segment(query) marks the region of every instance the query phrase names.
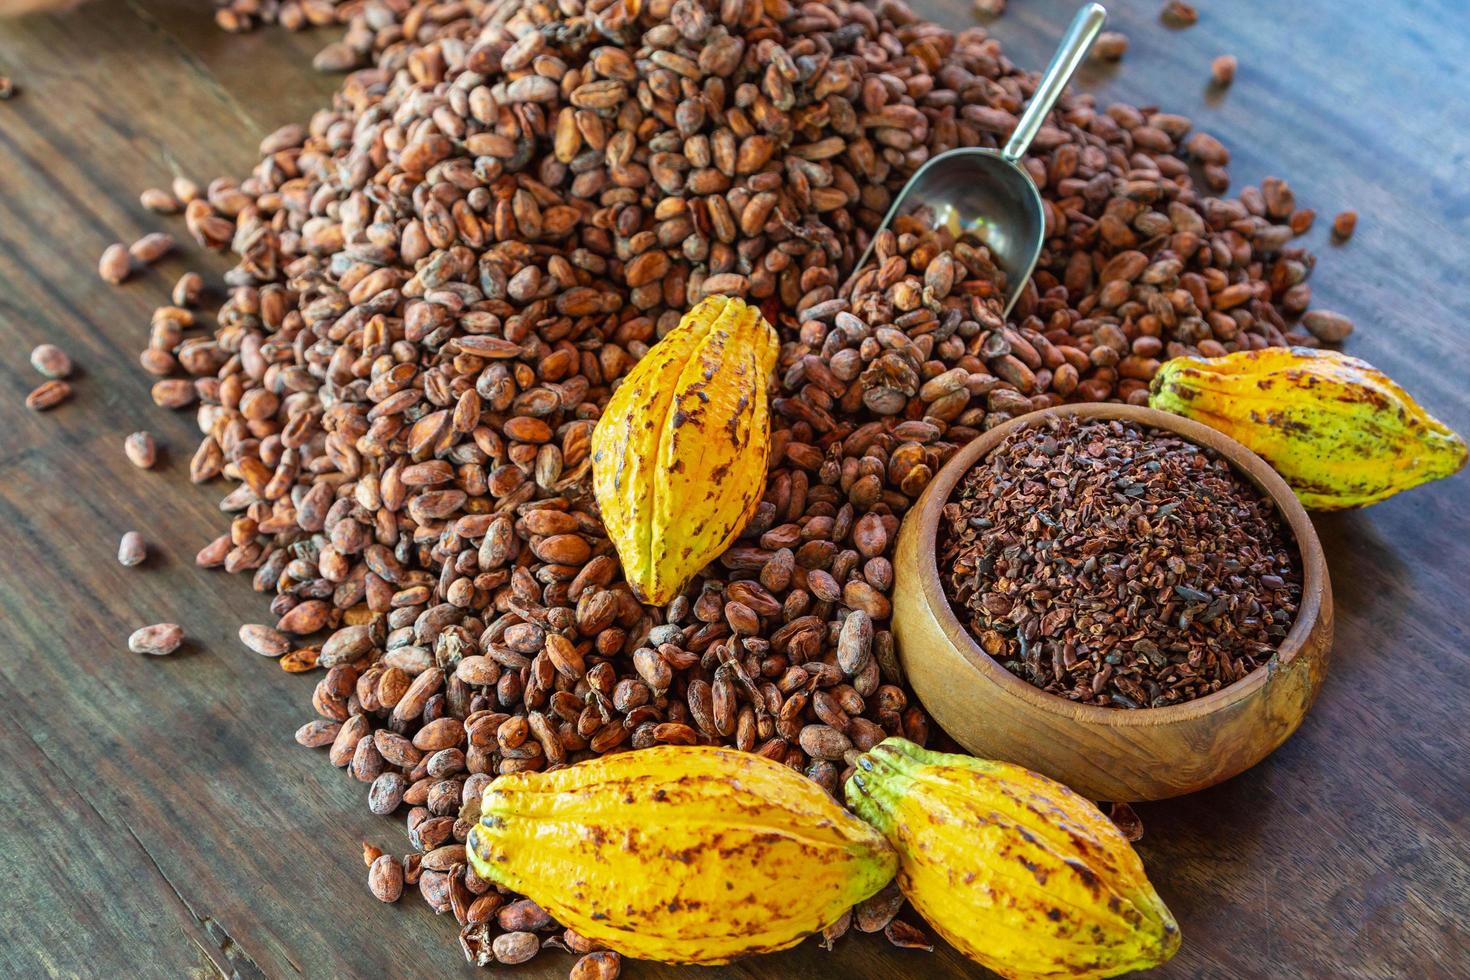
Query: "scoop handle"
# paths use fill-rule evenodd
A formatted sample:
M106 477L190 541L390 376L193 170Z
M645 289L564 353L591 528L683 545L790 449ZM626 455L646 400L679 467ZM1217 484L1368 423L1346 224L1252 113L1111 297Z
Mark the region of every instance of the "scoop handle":
M1107 13L1102 4L1091 2L1078 10L1038 84L1015 129L1001 152L1005 159L1014 163L1026 152L1051 109L1075 71L1087 54L1106 21Z

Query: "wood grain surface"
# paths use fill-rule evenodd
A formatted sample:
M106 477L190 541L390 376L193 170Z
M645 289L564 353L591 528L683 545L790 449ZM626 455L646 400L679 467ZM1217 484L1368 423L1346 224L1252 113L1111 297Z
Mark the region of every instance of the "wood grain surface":
M95 262L104 246L162 226L137 204L137 191L181 174L245 173L261 136L324 105L336 82L309 69L310 56L331 34L228 36L214 29L204 0L98 0L74 12L0 23L0 66L21 92L0 106L0 793L0 976L469 976L449 922L413 899L387 909L368 895L358 841L403 851L402 822L369 815L362 787L290 738L310 715L310 682L242 649L234 629L266 612L244 580L195 571L191 555L223 526L217 490L188 484L193 418L153 408L137 359L150 312L185 267L219 274L224 265L189 248L119 289L98 280ZM1464 475L1369 509L1315 520L1328 556L1339 612L1333 670L1302 730L1260 766L1209 791L1139 809L1147 831L1139 851L1183 929L1184 949L1159 977L1446 977L1470 974L1470 520ZM1133 42L1120 67L1087 66L1078 83L1100 94L1186 113L1230 146L1237 187L1272 173L1289 178L1300 202L1318 209L1315 305L1348 313L1360 326L1347 348L1389 372L1454 427L1470 432L1470 305L1464 279L1470 259L1470 143L1462 94L1470 89L1470 23L1461 0L1200 0L1201 22L1184 31L1159 24L1159 0L1113 0L1113 25ZM943 945L933 954L891 948L880 936L849 936L830 954L815 946L698 975L765 978L956 976L983 973ZM1015 0L992 28L1018 63L1040 68L1075 5L1069 0ZM79 365L73 400L42 416L21 407L36 378L26 355L40 341L59 342ZM132 628L164 619L184 624L189 647L168 661L135 656L123 644ZM122 437L146 427L167 447L156 472L137 472L122 457ZM140 529L155 548L143 569L123 569L112 559L120 533ZM1345 247L1328 244L1325 219L1346 206L1360 211L1359 234ZM955 28L973 22L963 0L916 0L919 11ZM1209 59L1225 52L1241 59L1236 84L1223 94L1208 89ZM563 977L571 959L551 953L511 972L520 977ZM630 963L628 977L674 977L677 971Z

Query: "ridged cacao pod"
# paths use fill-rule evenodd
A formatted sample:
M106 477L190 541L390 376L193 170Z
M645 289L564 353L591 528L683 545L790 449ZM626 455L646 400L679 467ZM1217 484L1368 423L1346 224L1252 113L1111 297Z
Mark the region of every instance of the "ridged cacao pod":
M670 333L650 349L614 391L591 436L593 488L608 534L616 547L628 582L643 601L658 605L672 600L691 579L733 542L753 514L764 490L769 444L769 413L767 387L780 348L776 333L756 309L740 300L716 295L699 302Z
M1273 466L1308 509L1333 510L1366 506L1421 484L1451 475L1466 465L1466 441L1428 413L1404 390L1368 363L1335 351L1300 348L1266 348L1214 358L1174 358L1163 365L1151 384L1150 406L1201 422L1241 442Z
M855 904L877 892L894 876L897 856L879 833L849 813L813 782L789 768L758 755L711 747L664 746L605 756L560 770L499 776L482 795L480 820L468 837L468 858L478 876L527 896L576 933L627 956L672 963L720 964L741 956L784 949L834 923Z
M1149 882L1138 857L1117 827L1089 801L1057 782L1012 764L928 751L900 738L888 738L859 758L845 789L849 807L885 834L899 853L899 885L913 906L952 946L1005 978L1100 978L1159 965L1175 954L1181 938L1176 922Z

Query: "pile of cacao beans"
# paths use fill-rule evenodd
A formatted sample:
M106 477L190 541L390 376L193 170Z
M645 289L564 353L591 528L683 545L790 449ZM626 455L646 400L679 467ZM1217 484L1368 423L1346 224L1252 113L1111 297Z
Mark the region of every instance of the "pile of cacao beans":
M182 305L158 310L145 357L160 405L196 410L203 440L189 468L196 482L227 478L230 528L200 552L199 564L251 574L276 620L241 630L246 644L296 670L322 669L299 739L366 784L374 812L405 814L411 847L396 877L460 920L468 949L493 949L496 932L555 929L468 871L461 850L479 796L493 777L661 743L728 743L787 763L832 791L854 756L892 733L925 744L930 723L902 684L888 623L898 522L943 460L979 432L1026 410L1071 400L1142 400L1161 359L1318 340L1291 320L1307 307L1313 257L1290 243L1312 220L1279 180L1225 199L1227 149L1179 116L1065 95L1023 161L1046 200L1047 247L1008 321L1000 317L995 270L982 246L934 238L916 216L883 233L873 265L841 289L904 179L937 152L1004 141L1035 83L979 27L955 32L918 19L902 2L831 0L367 0L320 11L347 18L353 56L333 105L266 138L252 175L184 190L185 223L199 244L238 255L212 334ZM772 461L764 498L743 535L686 594L662 608L641 606L624 583L590 493L588 436L613 386L695 300L719 292L759 304L784 341L772 397Z

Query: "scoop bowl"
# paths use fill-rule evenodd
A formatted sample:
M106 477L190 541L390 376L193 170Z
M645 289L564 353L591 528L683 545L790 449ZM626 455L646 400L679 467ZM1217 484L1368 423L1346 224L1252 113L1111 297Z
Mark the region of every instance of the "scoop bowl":
M1106 20L1106 11L1099 3L1088 3L1078 10L1006 143L1001 149L955 148L935 156L917 170L895 198L880 227L889 228L896 217L926 207L932 212L935 227L949 230L956 237L967 233L980 239L989 248L996 263L1006 274L1004 315L1009 315L1036 265L1045 240L1045 210L1039 190L1026 170L1019 163L1075 70L1087 54ZM876 245L872 239L854 267L848 286L865 267Z
M886 228L896 217L925 206L932 210L935 228L948 229L956 238L967 233L978 238L988 247L995 262L1006 275L1005 314L1009 314L1036 265L1045 239L1045 213L1041 196L1026 170L999 150L976 148L958 148L939 154L920 167L900 193L883 221ZM866 253L857 268L866 264Z

